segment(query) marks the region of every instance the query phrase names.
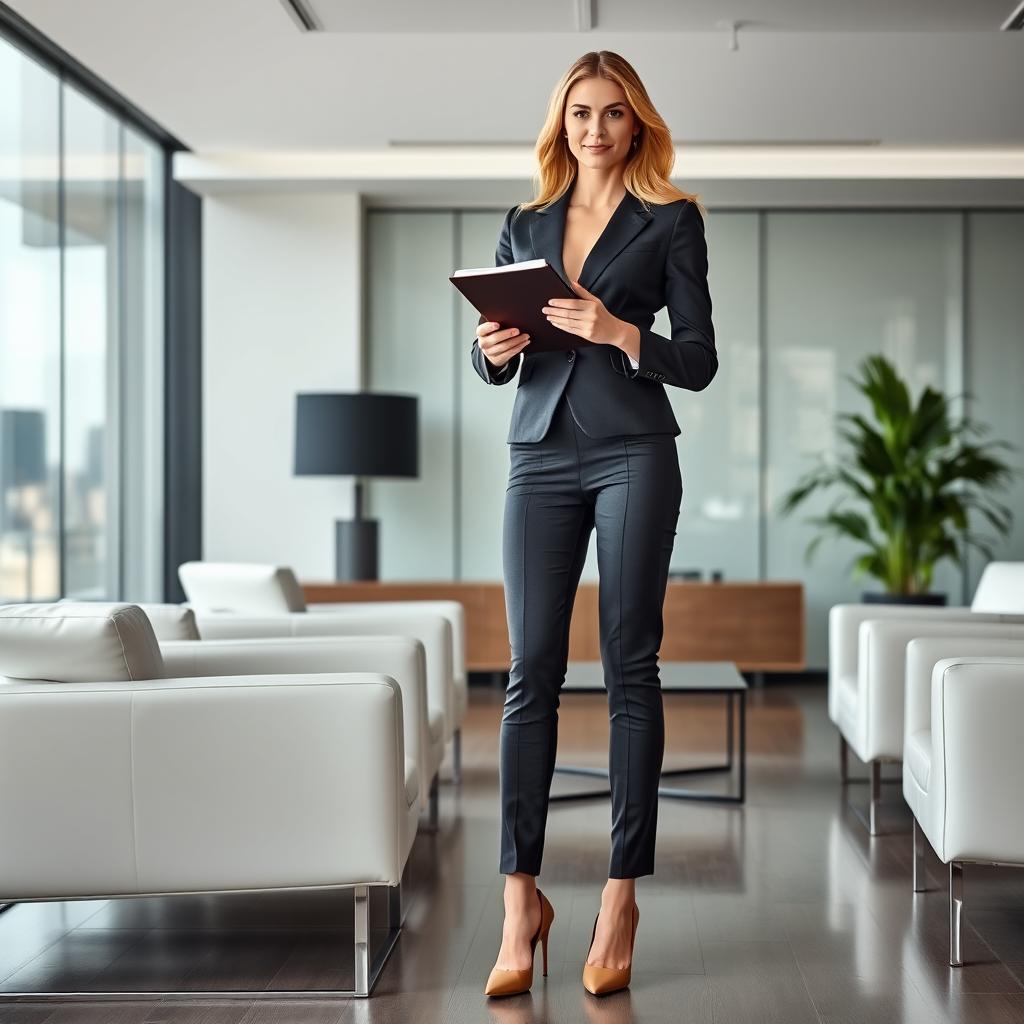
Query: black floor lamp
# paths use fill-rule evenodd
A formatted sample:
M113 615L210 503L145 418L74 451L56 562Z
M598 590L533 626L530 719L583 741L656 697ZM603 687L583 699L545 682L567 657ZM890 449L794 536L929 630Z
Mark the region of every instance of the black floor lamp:
M296 408L294 474L299 475L339 475L356 477L354 519L336 521L336 579L345 581L378 579L379 524L377 520L363 518L362 477L418 477L418 396L356 392L352 393L298 393Z

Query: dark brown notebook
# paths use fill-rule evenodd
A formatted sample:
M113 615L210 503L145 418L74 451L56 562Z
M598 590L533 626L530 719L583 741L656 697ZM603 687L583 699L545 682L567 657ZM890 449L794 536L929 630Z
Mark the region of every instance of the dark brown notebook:
M559 351L594 344L580 336L560 329L551 324L542 310L552 298L579 298L544 258L495 267L457 270L449 279L483 316L485 320L499 323L502 329L514 327L530 335L530 343L522 350L523 354L550 351Z

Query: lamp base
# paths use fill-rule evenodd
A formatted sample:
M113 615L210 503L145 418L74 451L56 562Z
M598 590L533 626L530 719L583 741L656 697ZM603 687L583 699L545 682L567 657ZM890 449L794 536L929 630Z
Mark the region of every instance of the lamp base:
M378 562L378 553L379 521L372 519L361 519L357 520L336 520L336 579L340 581L375 580L379 579Z

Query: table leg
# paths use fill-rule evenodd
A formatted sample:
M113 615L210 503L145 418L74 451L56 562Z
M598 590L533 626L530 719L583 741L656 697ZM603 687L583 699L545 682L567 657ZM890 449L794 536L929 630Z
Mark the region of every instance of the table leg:
M738 794L718 794L683 788L660 786L658 790L659 796L675 799L725 803L743 803L745 799L745 731L746 693L742 689L739 693L739 769ZM727 760L725 764L702 765L661 771L661 778L682 775L727 772L732 775L734 767L735 752L733 716L735 692L726 693L727 701ZM554 770L561 773L608 779L607 769L555 763ZM610 788L572 793L550 795L550 801L557 802L604 796L610 796Z
M739 803L745 802L746 777L746 691L740 691L739 710L740 715L739 726L739 750L740 766L739 789Z
M731 772L733 764L734 743L733 740L733 707L734 703L733 694L729 693L727 699L727 741L728 765Z

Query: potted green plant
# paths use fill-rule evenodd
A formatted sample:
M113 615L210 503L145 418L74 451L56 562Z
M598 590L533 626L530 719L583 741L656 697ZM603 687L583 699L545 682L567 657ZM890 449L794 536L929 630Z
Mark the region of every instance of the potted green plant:
M998 449L1014 449L1008 442L978 440L989 431L968 416L953 416L950 398L926 386L915 404L892 364L880 354L863 359L857 377L847 377L870 402L874 423L859 413L839 414L839 435L849 449L832 463L820 454L817 465L805 473L782 499L781 512L788 515L815 492L836 491L838 496L825 513L808 519L822 528L807 546L805 557L810 560L819 544L832 536L853 539L864 549L852 562L854 577L869 575L884 584L884 593L864 593L865 601L945 604L945 595L929 593L935 565L945 557L959 562L970 546L993 558L990 539L973 532L971 514L984 520L1001 536L1007 535L1013 518L1010 509L993 498L991 492L1006 487L1016 472L999 457Z

